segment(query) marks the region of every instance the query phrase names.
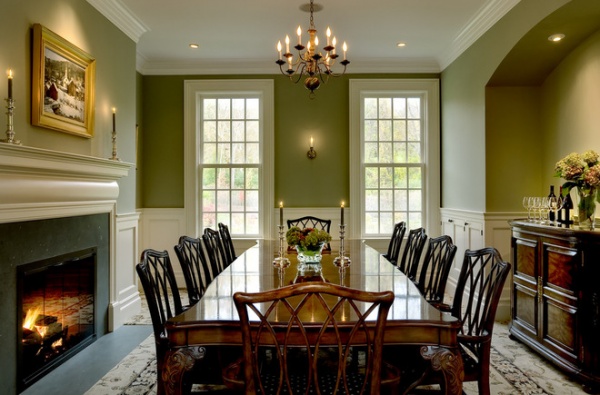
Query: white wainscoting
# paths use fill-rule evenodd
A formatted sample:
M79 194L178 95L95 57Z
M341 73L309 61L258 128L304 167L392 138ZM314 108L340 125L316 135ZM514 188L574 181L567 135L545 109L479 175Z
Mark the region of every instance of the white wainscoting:
M182 208L146 208L141 210L141 216L140 246L137 258L138 263L142 251L146 249L152 249L160 251L166 250L169 254L173 267L178 285L183 288L185 283L181 269L173 247L178 243L179 237L186 234L186 221L185 210ZM190 235L189 236L194 237L197 235Z
M503 259L510 262L510 257L511 242L509 220L522 217L522 213L482 213L469 211L449 209L441 209L441 233L450 235L458 248L453 267L450 273L446 292L453 295L455 289L465 251L467 249L477 249L485 247L494 247L499 251ZM496 316L496 321L505 321L510 319L510 294L512 275L508 276L499 303Z
M116 234L116 256L112 263L111 273L115 273L115 285L111 291L109 314L109 325L113 330L123 325L126 320L141 311L141 301L138 286L138 278L135 270L135 266L138 260L139 222L139 213L132 213L128 214L117 214L114 234Z

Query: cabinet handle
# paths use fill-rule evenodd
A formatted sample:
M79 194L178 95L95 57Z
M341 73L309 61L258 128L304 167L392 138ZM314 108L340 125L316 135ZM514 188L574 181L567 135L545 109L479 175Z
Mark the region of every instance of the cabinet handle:
M466 222L465 221L464 226L468 226L469 224L470 223Z
M453 223L455 221L452 219L448 219L449 224L450 223Z

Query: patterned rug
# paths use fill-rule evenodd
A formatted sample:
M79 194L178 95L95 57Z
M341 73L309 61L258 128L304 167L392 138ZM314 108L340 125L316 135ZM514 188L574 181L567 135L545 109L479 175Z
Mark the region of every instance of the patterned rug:
M585 394L580 385L573 381L556 369L545 360L539 357L522 344L512 340L508 336L508 327L506 323L496 323L492 343L491 363L492 367L490 374L491 393L495 395L580 395ZM109 395L156 394L156 365L153 337L152 334L110 371L89 390L85 395ZM151 325L149 314L143 313L133 317L127 324L134 325ZM476 383L464 383L464 390L466 394L478 394ZM142 298L142 312L146 311L144 303L146 298Z

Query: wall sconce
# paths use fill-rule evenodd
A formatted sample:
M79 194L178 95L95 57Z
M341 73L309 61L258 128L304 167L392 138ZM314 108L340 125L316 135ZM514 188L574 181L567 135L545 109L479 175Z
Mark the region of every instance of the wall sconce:
M308 152L307 153L307 157L310 159L314 159L317 155L316 151L313 148L313 137L311 137L310 140L310 148Z

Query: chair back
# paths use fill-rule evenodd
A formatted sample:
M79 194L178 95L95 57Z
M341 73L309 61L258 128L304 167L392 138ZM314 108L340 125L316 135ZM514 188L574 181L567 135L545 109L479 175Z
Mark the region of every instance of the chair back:
M452 315L460 319L463 323L462 334L468 336L478 336L487 335L491 338L498 302L502 292L504 283L510 270L510 263L503 261L498 251L494 248L490 247L477 250L466 250L452 305Z
M211 267L213 278L223 271L229 264L227 262L224 251L219 232L210 228L205 228L202 236Z
M301 229L306 228L314 228L318 229L323 230L330 234L331 220L322 219L312 216L305 216L300 218L294 219L288 219L287 222L288 229L293 226L297 226ZM331 251L331 247L330 243L326 243L328 244L324 247L324 251Z
M450 270L457 250L457 246L453 244L451 237L447 235L443 235L429 240L428 248L424 260L417 277L417 286L427 301L434 303L443 303L444 294Z
M405 232L406 232L406 222L402 221L395 224L391 238L388 247L387 252L383 255L391 264L397 265L400 251Z
M323 282L307 282L258 293L236 293L233 298L242 326L245 389L246 394L265 393L308 393L313 390L317 393L350 393L350 387L354 384L353 393L379 394L381 382L383 335L389 309L394 299L392 291L380 292L366 292ZM356 370L346 362L350 359L361 365ZM362 355L366 358L362 366ZM353 373L362 370L360 374Z
M226 260L229 264L233 262L237 257L235 253L235 249L229 230L228 226L222 223L218 223L219 232L223 246L225 254Z
M421 257L427 238L424 228L410 229L406 245L404 249L399 267L401 271L407 275L411 280L416 281L416 275L419 265Z
M200 238L194 238L187 236L180 236L178 244L173 246L181 266L185 281L190 305L199 301L208 286L214 278L210 265L207 260L203 243Z
M148 249L142 252L141 261L136 266L136 270L141 281L147 302L152 322L157 349L160 342L166 340L165 324L168 319L183 312L181 300L171 262L167 251L159 251Z

